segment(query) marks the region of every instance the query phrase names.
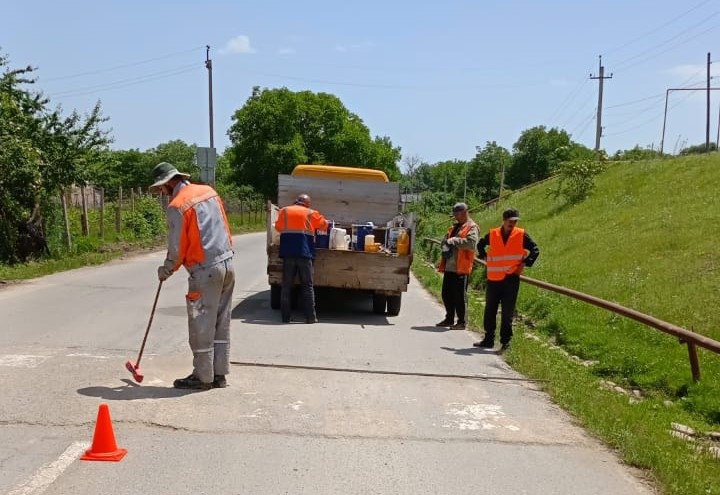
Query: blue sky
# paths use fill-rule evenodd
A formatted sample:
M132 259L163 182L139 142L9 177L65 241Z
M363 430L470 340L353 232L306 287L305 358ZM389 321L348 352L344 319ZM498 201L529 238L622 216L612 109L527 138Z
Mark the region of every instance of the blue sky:
M720 75L720 46L713 45L720 32L720 0L588 1L377 1L349 2L316 0L251 2L211 0L201 1L0 1L0 47L16 66L38 66L39 87L64 108L87 111L99 98L114 133L114 148L148 148L175 138L208 145L207 78L204 66L205 44L212 45L215 109L215 142L220 151L229 144L226 134L233 112L241 107L255 85L334 93L378 135L388 135L407 155L415 155L427 161L473 157L476 146L492 140L510 148L522 130L535 125L560 126L589 147L594 146L597 81L588 80L590 73L597 74L599 53L613 79L606 82L603 147L611 153L620 148L660 143L665 88L686 84L704 85L706 52L715 50L713 74ZM665 149L671 151L685 141L689 144L705 142L705 94L697 93L672 94ZM720 92L713 95L711 136L716 138Z

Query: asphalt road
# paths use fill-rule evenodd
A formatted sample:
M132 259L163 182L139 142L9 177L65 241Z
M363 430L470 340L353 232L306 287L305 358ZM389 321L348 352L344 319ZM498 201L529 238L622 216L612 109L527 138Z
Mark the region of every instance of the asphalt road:
M186 279L181 272L164 285L142 366L146 378L141 387L132 383L123 363L136 357L156 287L155 269L164 253L150 254L50 276L0 290L0 494L24 495L53 494L376 494L623 494L652 493L645 483L578 427L529 382L509 368L498 355L472 348L473 333L434 328L443 315L441 307L413 279L398 318L373 315L369 298L334 292L319 293L319 325L280 324L279 313L271 310L265 272L265 234L237 237L236 284L232 325L232 361L230 388L199 392L173 390L172 381L191 372L184 302ZM129 452L120 463L78 461L78 456L91 440L99 403L109 403L117 442Z

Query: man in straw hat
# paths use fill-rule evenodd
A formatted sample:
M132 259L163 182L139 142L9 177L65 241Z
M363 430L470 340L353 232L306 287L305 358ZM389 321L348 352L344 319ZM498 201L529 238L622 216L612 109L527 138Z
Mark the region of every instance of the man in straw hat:
M174 381L174 388L206 390L212 388L223 388L227 386L226 377L229 371L229 357L231 304L235 278L232 262L233 255L231 235L223 204L217 192L211 186L190 184L188 174L180 172L172 164L164 162L154 166L151 190L160 191L172 198L167 210L168 230L168 248L165 261L158 269L159 281L165 281L183 265L189 274L186 299L189 327L189 343L194 356L192 374Z

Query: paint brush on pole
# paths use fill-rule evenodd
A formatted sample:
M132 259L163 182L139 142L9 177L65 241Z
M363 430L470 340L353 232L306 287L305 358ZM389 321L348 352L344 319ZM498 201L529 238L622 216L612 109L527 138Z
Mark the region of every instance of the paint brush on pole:
M140 369L140 363L154 316L159 296L163 282L160 280L156 293L151 311L150 316L144 336L139 352L138 358L134 364L130 361L127 361L125 365L126 369L132 374L135 381L139 383L143 382L144 376Z

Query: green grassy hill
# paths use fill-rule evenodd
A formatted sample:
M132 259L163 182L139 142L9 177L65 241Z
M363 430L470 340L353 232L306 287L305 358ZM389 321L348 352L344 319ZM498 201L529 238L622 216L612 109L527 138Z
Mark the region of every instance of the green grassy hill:
M720 154L634 163L612 163L598 178L591 197L577 205L568 205L549 194L556 185L552 181L516 194L497 207L472 215L483 231L500 224L500 211L512 205L521 211L521 223L541 247L541 258L525 275L604 298L720 340ZM557 401L579 417L590 429L621 450L628 462L652 470L670 493L720 493L720 462L693 451L684 455L687 445L667 434L672 421L691 423L701 431L720 430L720 355L700 350L702 380L699 384L692 384L686 348L671 336L578 301L523 284L518 310L533 321L536 333L546 344L518 336L508 361L525 373L550 380L548 389ZM612 381L627 389L639 389L644 398L639 404L628 404L628 398L597 389L601 379ZM447 214L423 220L420 236L440 237L448 227ZM579 359L598 362L588 368L572 363L562 354L547 351L554 343ZM687 462L716 470L710 478L702 479L709 471L690 472ZM471 304L471 315L477 327L481 326L481 305ZM426 282L432 277L421 268L417 271ZM425 254L434 259L438 254L426 249Z

